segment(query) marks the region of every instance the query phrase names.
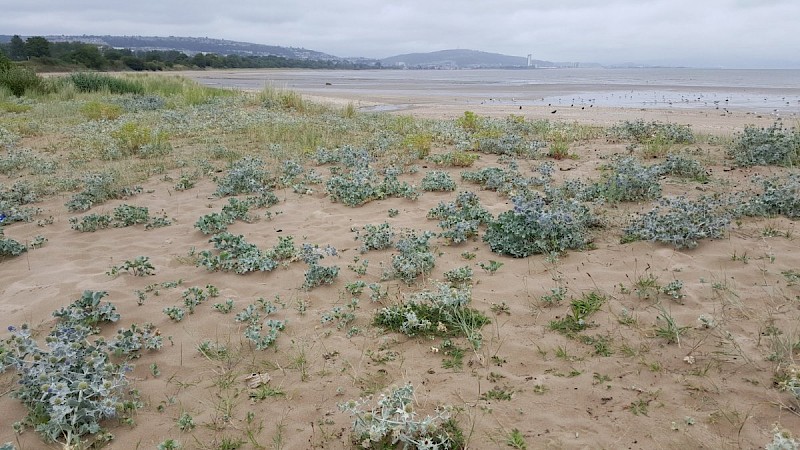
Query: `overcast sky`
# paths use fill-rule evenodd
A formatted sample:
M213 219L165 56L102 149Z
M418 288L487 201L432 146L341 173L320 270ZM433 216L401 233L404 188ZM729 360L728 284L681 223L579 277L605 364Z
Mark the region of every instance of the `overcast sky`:
M63 34L91 34L208 37L274 45L301 47L340 56L389 57L397 54L463 48L521 56L531 53L535 59L613 64L626 62L711 67L800 67L800 0L375 0L249 0L241 1L101 0L0 0L0 34L40 35Z

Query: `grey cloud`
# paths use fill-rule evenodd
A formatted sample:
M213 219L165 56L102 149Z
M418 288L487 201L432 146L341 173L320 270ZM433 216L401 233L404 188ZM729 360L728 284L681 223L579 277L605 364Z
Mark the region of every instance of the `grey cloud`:
M474 0L408 0L403 2L383 0L297 0L218 2L203 0L192 2L145 2L78 0L69 2L47 1L19 2L6 6L0 20L0 32L7 34L123 34L204 36L269 44L305 47L341 56L383 57L405 52L432 51L448 48L466 48L516 55L532 54L540 59L610 63L631 62L744 66L764 64L800 67L800 36L795 30L796 17L800 17L800 2L793 0L560 0L498 0L490 2Z

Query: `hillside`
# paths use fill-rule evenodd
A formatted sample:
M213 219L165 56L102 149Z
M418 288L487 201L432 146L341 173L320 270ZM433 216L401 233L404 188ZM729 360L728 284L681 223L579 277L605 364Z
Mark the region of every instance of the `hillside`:
M235 54L245 56L278 56L290 59L317 60L338 60L342 58L320 52L303 48L277 46L234 41L204 37L180 37L136 36L84 35L77 36L61 35L49 35L44 37L52 42L72 42L77 41L119 48L126 48L135 51L162 50L176 50L191 55L198 53L213 53L223 55ZM8 42L12 36L0 35L0 42Z
M384 68L454 69L459 68L523 68L530 67L541 68L564 67L597 67L597 64L555 62L533 59L529 63L527 57L507 55L467 49L452 49L423 53L408 53L380 59L357 57L344 58L313 50L296 47L286 47L203 37L183 37L87 35L46 35L46 39L51 42L81 42L123 49L129 49L135 52L156 50L161 51L177 51L192 56L198 53L212 53L224 56L230 55L249 56L276 56L294 60L329 61L337 62L344 61L364 66L373 66L379 62ZM0 43L8 43L12 35L0 35ZM30 36L20 36L24 39Z
M528 67L527 58L465 49L451 49L425 53L410 53L390 57L381 60L381 64L386 67L401 66L416 68L466 68L489 67ZM531 65L540 66L552 66L555 64L547 61L533 60Z

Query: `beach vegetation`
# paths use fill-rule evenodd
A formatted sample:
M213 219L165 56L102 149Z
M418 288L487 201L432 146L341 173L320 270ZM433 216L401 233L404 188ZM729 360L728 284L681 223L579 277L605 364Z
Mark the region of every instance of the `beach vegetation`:
M800 130L786 128L781 124L776 122L772 126L762 128L754 126L747 126L743 131L736 134L727 152L737 165L745 167L763 165L773 165L794 167L800 164Z
M439 166L452 167L470 167L481 157L478 154L470 152L456 150L450 152L439 154L428 155L427 160Z
M494 252L520 258L535 254L543 254L560 253L570 249L583 249L592 241L588 230L593 226L594 221L588 208L578 201L566 199L555 199L549 203L540 194L519 195L513 199L514 208L501 214L489 223L483 239Z
M452 178L448 172L433 170L435 171L427 171L420 184L421 189L424 191L453 191L456 189L456 185Z
M111 356L117 352L134 355L140 345L156 351L160 346L158 340L154 340L150 326L122 331L110 341L92 337L98 334L102 325L118 321L120 317L112 303L100 303L107 294L103 291L85 291L80 298L68 306L54 312L57 322L47 337L47 348L42 348L34 335L35 331L28 323L19 327L9 326L10 335L0 347L0 369L12 368L18 376L18 387L13 392L13 396L24 404L28 412L23 420L15 423L14 428L20 432L26 428L32 428L47 441L60 443L66 448L81 448L106 442L114 438L104 427L109 419L128 417L142 406L134 392L127 374L132 369L128 363L114 363Z
M366 253L371 250L381 250L391 248L394 244L395 231L389 223L385 222L377 225L367 224L360 228L355 228L351 229L356 233L355 240L361 242L359 249L360 253Z
M399 252L392 256L391 267L386 269L383 276L386 279L398 278L402 280L407 284L412 284L418 277L429 274L435 265L435 257L431 249L429 240L435 235L431 232L427 231L418 234L415 230L404 230L395 245L395 249Z
M372 398L364 398L339 404L339 409L353 417L351 441L354 446L367 449L375 449L396 448L399 444L406 448L435 448L460 450L466 447L464 434L453 417L453 407L438 407L433 415L420 416L414 396L414 386L410 383L401 386L389 388L377 401L375 405L371 405Z
M463 242L478 236L480 226L488 224L493 218L487 210L481 206L479 197L471 191L459 192L454 202L441 202L427 213L427 218L439 220L439 226L443 231L438 235L454 245Z
M699 239L718 239L724 236L735 213L730 202L723 197L713 196L705 196L692 200L685 197L663 197L655 207L648 212L637 216L623 229L624 233L623 242L630 242L638 240L646 240L669 244L678 249L697 247Z

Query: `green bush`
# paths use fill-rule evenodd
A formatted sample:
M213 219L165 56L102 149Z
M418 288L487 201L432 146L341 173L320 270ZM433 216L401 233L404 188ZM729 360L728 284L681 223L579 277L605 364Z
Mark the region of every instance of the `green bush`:
M105 74L80 72L71 74L68 78L79 92L103 92L107 91L113 94L143 94L144 90L143 86L137 82L131 81Z
M23 96L26 91L40 91L43 87L43 82L41 78L31 70L22 67L12 66L4 70L0 70L0 87L6 87L14 96Z

